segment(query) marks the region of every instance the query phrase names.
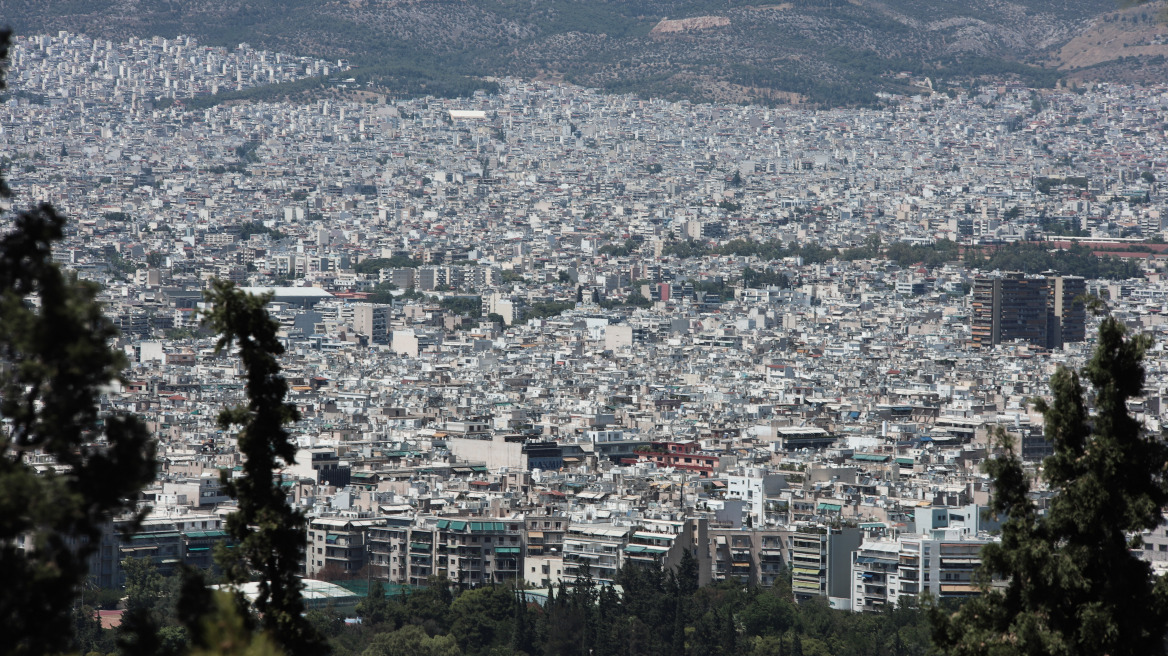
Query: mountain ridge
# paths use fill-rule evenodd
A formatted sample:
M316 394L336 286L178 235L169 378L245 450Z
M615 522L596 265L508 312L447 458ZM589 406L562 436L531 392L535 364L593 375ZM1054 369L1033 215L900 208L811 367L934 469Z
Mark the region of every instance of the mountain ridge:
M363 72L362 81L393 95L458 95L488 84L481 77L509 75L563 80L618 92L700 101L783 103L796 102L820 106L874 104L879 92L910 93L921 91L911 80L928 77L940 87L986 79L1016 79L1035 87L1052 86L1060 77L1091 78L1060 59L1060 49L1097 26L1101 17L1158 14L1155 6L1126 7L1086 0L974 0L960 3L907 0L792 0L774 3L697 0L338 0L321 3L307 0L112 0L41 2L33 0L0 0L0 20L7 16L19 33L70 30L108 38L191 35L213 46L241 43L298 54L349 59ZM1105 58L1086 67L1106 69ZM1144 66L1139 49L1129 52ZM1144 21L1139 29L1150 30L1158 29Z

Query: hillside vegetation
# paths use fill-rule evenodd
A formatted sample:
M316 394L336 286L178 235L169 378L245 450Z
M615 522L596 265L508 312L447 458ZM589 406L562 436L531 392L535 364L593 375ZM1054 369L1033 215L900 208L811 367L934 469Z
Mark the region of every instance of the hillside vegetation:
M943 2L932 0L798 0L768 4L735 0L354 0L321 2L317 0L193 0L83 1L0 0L0 13L21 33L68 30L109 37L191 34L207 44L231 46L240 43L298 54L348 59L359 68L359 82L392 95L465 95L477 88L491 88L481 77L505 75L563 80L617 92L706 101L784 103L794 100L816 105L862 105L876 102L876 91L910 92L925 78L964 83L987 76L1016 79L1036 87L1052 85L1060 75L1051 64L1059 48L1095 24L1095 18L1118 7L1112 0L1046 0Z

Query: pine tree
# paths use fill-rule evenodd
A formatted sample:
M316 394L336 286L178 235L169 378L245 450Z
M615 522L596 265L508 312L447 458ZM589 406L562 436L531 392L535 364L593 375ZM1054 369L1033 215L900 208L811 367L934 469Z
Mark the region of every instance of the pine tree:
M229 582L239 584L258 578L259 591L253 607L262 615L262 625L289 655L326 653L324 642L305 618L299 574L302 570L305 545L305 518L288 504L275 469L295 463L296 446L284 426L299 419L295 406L285 402L288 386L276 357L285 351L277 336L278 324L270 318L265 308L268 298L245 294L229 282L215 281L206 295L212 306L204 321L220 335L216 352L236 345L246 373L247 405L222 410L218 422L225 429L240 427L237 440L243 459L243 476L233 479L224 472L224 488L238 503L238 510L227 517L226 529L237 545L234 549L220 549L215 556Z
M1135 655L1164 654L1168 619L1168 582L1130 552L1139 542L1128 537L1161 525L1161 508L1168 502L1168 445L1147 434L1127 410L1126 401L1141 392L1145 378L1141 362L1151 340L1145 336L1126 336L1123 325L1111 317L1102 322L1095 354L1082 373L1094 390L1095 413L1088 412L1080 375L1062 368L1051 378L1052 402L1036 404L1044 415L1044 432L1056 451L1043 463L1042 477L1055 496L1044 515L1029 498L1030 484L1009 440L1000 435L1005 452L986 465L996 488L990 509L1005 516L1001 543L988 545L982 552L982 593L950 617L935 606L932 610L935 643L949 654ZM1001 581L1003 587L991 587L991 578Z

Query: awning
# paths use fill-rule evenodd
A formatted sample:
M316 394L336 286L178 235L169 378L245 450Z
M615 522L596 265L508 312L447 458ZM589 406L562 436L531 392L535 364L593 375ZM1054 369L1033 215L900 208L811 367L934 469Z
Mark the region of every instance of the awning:
M545 534L541 531L528 531L528 538L543 538Z
M181 534L177 532L169 532L165 533L153 533L139 534L131 536L131 540L150 540L159 539L178 538Z
M647 533L637 532L633 534L633 538L654 540L661 539L672 541L677 536L665 534Z
M939 586L942 593L976 593L980 592L979 588L975 585L971 584L943 584Z
M520 547L501 547L495 549L495 554L520 554Z
M837 512L841 511L842 507L840 504L823 503L819 503L817 509L820 510L825 510L833 512Z
M649 553L658 554L667 552L670 548L649 545L631 544L625 547L625 553Z
M981 561L977 558L951 558L942 556L939 562L943 565L949 564L958 565L980 565Z
M504 522L470 522L470 529L472 532L487 531L506 531Z

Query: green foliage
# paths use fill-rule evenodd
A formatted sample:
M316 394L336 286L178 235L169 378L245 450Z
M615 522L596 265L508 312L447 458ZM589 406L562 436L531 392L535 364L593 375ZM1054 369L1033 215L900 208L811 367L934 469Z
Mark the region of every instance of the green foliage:
M547 318L557 316L567 310L575 307L575 303L569 302L562 302L550 301L533 303L524 310L522 321L519 323L525 323L529 320Z
M1041 177L1034 179L1034 187L1041 193L1046 194L1050 194L1051 190L1058 188L1069 187L1075 189L1087 189L1089 181L1087 177L1072 177L1062 178Z
M742 271L743 285L747 288L764 288L772 286L782 288L786 288L790 287L790 280L786 274L776 272L766 269L759 271L748 266Z
M959 261L960 256L958 243L944 239L929 245L921 245L898 242L890 245L884 252L884 257L902 267L921 265L931 269L942 265L948 262Z
M411 624L392 632L378 634L367 648L362 652L362 656L460 656L461 652L454 638L448 635L431 636L420 626Z
M952 615L933 607L934 638L945 653L1012 655L1164 654L1168 623L1168 578L1153 575L1150 566L1133 555L1128 536L1159 527L1168 497L1168 445L1146 431L1127 411L1126 401L1141 393L1145 379L1142 361L1152 341L1143 335L1126 336L1123 324L1110 316L1101 323L1096 352L1081 374L1060 368L1051 379L1052 401L1035 403L1044 416L1044 431L1055 452L1044 461L1040 476L1054 496L1043 514L1030 497L1031 485L1010 440L999 433L1000 453L985 466L995 485L991 511L1006 516L1000 543L987 545L982 551L981 594ZM1094 413L1088 411L1081 375L1094 388ZM1002 587L990 586L994 578L1003 582Z
M239 226L239 230L238 237L240 241L247 241L252 235L259 234L265 234L270 236L274 240L282 239L285 235L278 230L264 226L262 222L258 221L245 222Z
M367 300L372 303L381 304L391 304L398 298L392 292L398 289L396 286L386 281L375 286Z
M1140 267L1136 262L1107 255L1099 257L1082 244L1076 244L1068 249L1049 250L1044 245L1028 243L1012 243L994 250L988 257L975 250L968 250L965 255L965 265L984 270L1021 271L1027 273L1036 273L1052 270L1061 275L1073 275L1091 279L1123 279L1144 277Z
M619 257L628 256L637 249L640 243L637 239L629 238L624 241L622 245L610 244L606 244L599 249L599 253L605 255Z
M46 203L12 216L14 229L0 240L0 358L5 366L0 412L7 426L0 440L0 567L5 582L0 597L0 617L5 618L5 649L10 653L46 654L67 648L72 637L70 618L76 594L86 575L87 559L96 549L104 525L111 516L132 509L137 493L155 477L154 445L140 420L128 415L98 413L100 389L118 378L126 364L123 356L107 344L117 332L96 301L97 286L62 272L52 259L51 245L62 238L65 219ZM49 456L60 466L55 472L37 474L22 457L35 449ZM25 536L30 549L17 549L16 537ZM33 293L40 297L39 310L29 302Z
M205 611L200 617L196 633L202 637L189 656L285 656L285 652L280 649L268 633L253 631L249 625L248 618L240 609L233 596L225 592L218 592L209 595L204 606ZM288 653L295 653L288 649Z
M257 152L260 142L256 141L249 141L235 148L235 153L237 157L244 162L251 163L258 163L260 160Z
M481 296L447 296L441 300L439 304L443 309L458 315L476 318L482 316L482 300Z
M151 558L124 558L122 565L126 580L125 588L126 604L121 624L116 631L119 650L123 655L176 655L185 651L188 642L185 628L176 624L175 607L179 581L177 577L166 578L160 575Z
M426 653L481 655L515 655L670 656L674 654L765 655L800 653L847 656L905 655L923 656L931 645L927 616L910 601L893 610L865 614L831 610L825 602L794 603L788 578L780 577L773 589L760 589L734 580L699 588L697 562L687 550L675 569L626 564L618 573L616 582L624 592L592 580L587 562L581 564L580 577L574 585L552 588L545 605L528 604L511 586L487 586L451 594L448 580L432 579L430 586L403 597L387 597L377 584L357 610L365 625L344 629L331 640L339 652L342 646L353 654L403 654Z
M666 243L662 249L662 255L669 257L677 257L683 259L706 256L710 251L705 245L691 240L688 240L683 242L673 241Z
M1082 230L1074 219L1060 220L1043 215L1039 217L1037 222L1039 227L1045 234L1053 236L1086 236L1087 233Z
M247 405L222 410L217 421L225 431L238 427L237 445L243 457L243 476L234 479L224 471L224 490L238 502L238 510L227 516L226 529L236 544L234 549L220 548L215 560L223 568L227 582L238 584L259 578L259 592L254 604L264 627L289 655L322 653L322 640L304 616L299 575L303 568L305 517L289 506L275 470L295 463L296 446L284 425L298 420L298 410L284 400L289 388L277 359L285 350L277 337L278 323L271 319L265 308L268 298L244 294L233 283L215 280L205 295L211 307L203 321L220 335L215 351L237 346L246 374Z
M107 246L102 250L112 271L124 275L134 273L141 266L126 259L113 246Z

